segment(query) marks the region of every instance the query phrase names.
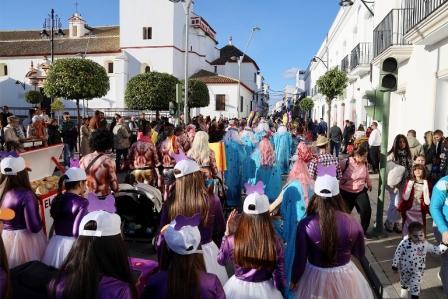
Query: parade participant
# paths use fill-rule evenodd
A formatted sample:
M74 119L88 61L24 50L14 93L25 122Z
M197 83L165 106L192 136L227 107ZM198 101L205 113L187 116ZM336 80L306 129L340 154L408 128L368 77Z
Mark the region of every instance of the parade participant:
M430 198L430 189L428 181L426 179L426 169L424 165L419 164L415 164L412 169L411 177L404 185L402 199L398 207L398 210L401 214L403 223L402 224L402 230L403 236L408 235L408 228L411 222L418 222L423 224L425 234L426 236L426 216L429 212Z
M137 142L132 145L129 151L128 159L130 163L130 168L133 169L131 175L137 183L145 183L155 187L161 187L162 185L161 176L158 167L161 165L155 145L151 142L151 127L146 125L140 135L139 133Z
M255 136L253 129L249 127L245 127L243 131L240 132L240 139L242 146L242 151L243 157L251 157L256 148L258 143ZM241 184L242 186L246 183L252 178L254 177L255 173L255 164L253 160L248 158L244 158L241 162L242 163L241 168Z
M297 223L306 216L306 209L313 194L313 182L307 170L307 163L311 162L312 156L311 150L303 143L300 143L296 151L297 159L294 164L288 177L286 184L283 188L280 195L270 206L270 212L274 211L279 205L283 221L282 225L276 226L277 231L285 243L285 271L287 286L291 281L292 266L295 250L295 243L297 227ZM293 292L286 288L285 293L285 298L294 298Z
M191 124L187 125L187 126L185 130L186 134L186 135L188 139L189 144L191 145L193 143L195 136L196 132L196 128L195 125ZM187 152L186 150L185 152Z
M172 155L173 153L178 155L180 147L174 134L174 128L170 123L165 129L163 133L163 141L161 141L158 149L159 151L159 156L162 164L163 170L163 187L162 193L165 202L169 198L171 194L174 187L175 181L174 171L173 168L176 163Z
M85 184L86 174L83 169L71 167L59 179L58 195L51 202L50 214L54 221L53 225L55 234L51 239L47 247L42 260L45 264L58 268L61 266L65 258L68 254L78 234L78 230L81 220L87 213L88 201L83 196L86 190ZM64 193L61 192L65 189Z
M79 226L79 236L75 242L66 259L62 265L56 278L51 282L49 287L51 298L62 299L76 298L91 299L137 299L137 292L134 281L130 269L126 245L121 235L121 221L119 215L101 211L96 211L90 213L83 217Z
M340 299L353 298L374 299L373 294L367 281L351 260L352 255L361 261L364 257L365 247L363 230L360 224L353 217L346 213L343 200L339 193L339 181L333 176L325 174L316 178L314 189L315 193L307 209L307 217L300 221L298 226L295 246L296 250L292 270L291 287L296 293L296 298L329 298Z
M130 145L130 139L131 135L126 127L124 122L124 118L117 114L116 119L116 123L112 130L110 130L114 135L114 147L116 155L116 166L118 170L124 169L124 162L122 165L122 161L126 160L128 153Z
M366 234L370 224L371 214L371 207L369 197L367 191L372 191L372 183L369 174L367 160L368 150L364 147L358 147L352 154L352 156L340 162L340 167L342 170L342 176L340 183L341 195L345 202L348 210L350 214L355 207L360 216L364 234Z
M241 182L242 176L242 168L243 160L249 158L244 156L244 153L242 149L242 145L237 126L236 119L229 120L229 127L224 137L227 170L225 172L224 177L227 187L228 187L226 196L227 198L227 206L241 206L241 192L242 186Z
M184 153L188 152L188 150L190 150L192 144L184 131L185 130L181 127L179 126L174 129L174 134L179 145Z
M254 184L260 181L264 183L265 189L265 193L268 197L270 202L273 202L277 197L280 194L282 182L281 173L277 163L276 158L275 152L269 139L269 134L262 138L257 148L252 155L251 158L254 162L255 166L255 173L254 177L249 180L249 183Z
M200 214L196 214L190 218L179 215L161 232L170 251L169 265L167 270L163 270L150 277L143 292L142 299L175 299L179 298L188 299L225 299L224 290L217 276L206 272L203 256L199 249L201 241L201 235L198 227L201 221Z
M190 150L188 151L187 156L191 159L195 160L199 165L201 167L201 171L205 174L205 182L207 189L208 187L209 194L213 194L214 178L219 176L218 170L216 164L215 154L213 150L210 149L208 139L209 141L209 137L207 133L203 131L196 132L196 134Z
M448 198L448 176L445 176L438 181L433 188L430 203L430 213L434 221L434 235L436 239L439 243L448 244L448 211L445 204ZM442 257L442 261L439 276L441 279L443 288L443 292L446 298L448 295L448 255L444 254Z
M12 294L10 279L10 273L7 256L3 240L0 236L0 299L10 299ZM0 209L0 221L10 220L12 220L15 216L14 210L9 209ZM3 229L3 224L0 222L0 235Z
M0 171L1 169L0 184L1 188L0 193L1 207L12 209L15 213L15 218L4 222L4 228L2 235L10 268L12 268L32 260L40 260L45 249L46 243L46 237L42 229L42 223L38 209L38 202L36 197L32 190L28 174L28 170L25 165L25 160L21 157L14 157L10 156L0 161Z
M402 233L401 227L399 224L399 216L396 208L400 201L402 193L404 183L411 173L411 170L413 162L412 162L410 149L406 137L400 134L396 136L392 147L388 154L387 160L395 163L405 167L405 172L400 182L392 188L388 186L389 200L389 206L387 214L387 218L384 224L386 230L389 232L395 231L397 233Z
M100 113L102 113L98 110L96 110L93 117L90 119L89 126L90 131L93 132L100 128L100 117L101 119Z
M320 165L326 167L332 166L332 165L336 167L336 177L338 180L341 179L342 174L340 169L339 164L338 158L334 157L334 156L327 152L328 142L327 137L320 135L316 141L316 146L318 149L318 155L312 159L308 166L308 170L311 177L314 181L316 179L318 174L317 171Z
M216 274L223 285L227 281L228 277L227 273L224 267L220 266L217 262L218 249L216 245L212 240L213 235L217 235L221 237L225 229L225 222L222 210L221 204L217 198L208 196L205 186L205 176L200 170L200 166L193 160L184 157L174 167L174 173L176 178L175 189L172 195L162 208L160 226L162 228L173 220L179 215L190 217L197 213L201 214L201 224L198 226L201 234L201 246L206 267L208 273ZM166 247L160 239L158 241L159 254L161 257L161 265L162 269L167 269L167 263L170 259L166 255ZM175 156L179 160L183 157Z
M448 248L445 244L441 244L437 246L429 243L425 238L425 227L419 222L411 222L409 225L409 238L402 239L395 252L392 264L392 270L395 272L400 272L400 279L401 289L400 298L408 298L408 292L410 291L412 299L417 299L419 298L424 271L426 267L426 255L428 252L439 255L443 254Z
M81 146L80 153L82 157L87 155L91 153L91 150L89 144L89 138L91 134L91 131L89 127L89 123L90 119L88 117L84 117L86 118L83 118L83 123L80 129L80 135L81 135L80 139Z
M69 112L63 112L63 121L61 125L61 135L63 140L64 146L64 166L68 169L70 166L70 160L74 158L74 153L77 141L78 132L75 124L71 121Z
M268 299L278 299L283 298L282 293L285 286L284 273L284 262L282 245L280 240L276 238L269 214L269 201L259 184L248 190L249 194L244 201L243 211L237 223L237 215L236 210L232 211L227 222L226 231L222 241L218 257L218 261L222 266L229 262L233 262L235 269L235 273L224 286L226 298L231 299L243 299L247 298Z
M289 170L290 155L291 151L292 141L291 133L287 131L286 125L280 124L276 132L273 137L273 141L276 155L276 162L278 165L281 174L286 174Z
M111 191L118 192L118 181L116 173L116 166L115 162L108 153L112 149L113 143L113 134L106 129L98 129L93 132L89 141L90 143L90 147L94 152L81 158L80 163L80 168L86 171L87 179L87 192L91 192L100 197L105 197L111 193Z

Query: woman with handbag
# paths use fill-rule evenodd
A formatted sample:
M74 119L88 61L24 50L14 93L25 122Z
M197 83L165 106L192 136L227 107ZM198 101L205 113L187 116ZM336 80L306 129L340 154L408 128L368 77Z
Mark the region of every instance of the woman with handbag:
M340 167L342 170L342 177L340 181L340 193L345 202L350 213L353 210L354 206L360 215L362 227L365 235L370 224L371 214L371 207L369 197L367 191L372 191L372 185L368 171L367 158L368 153L366 147L359 147L353 152L352 156L340 163Z

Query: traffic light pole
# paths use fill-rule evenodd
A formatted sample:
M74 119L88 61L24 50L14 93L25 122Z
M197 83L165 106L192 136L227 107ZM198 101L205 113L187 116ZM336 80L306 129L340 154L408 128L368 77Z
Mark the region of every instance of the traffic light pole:
M388 140L389 125L390 103L391 91L383 92L383 105L381 110L382 118L382 138L381 143L380 166L380 170L378 192L377 210L376 217L376 222L375 233L383 233L383 217L385 197L387 179L386 166L387 162Z

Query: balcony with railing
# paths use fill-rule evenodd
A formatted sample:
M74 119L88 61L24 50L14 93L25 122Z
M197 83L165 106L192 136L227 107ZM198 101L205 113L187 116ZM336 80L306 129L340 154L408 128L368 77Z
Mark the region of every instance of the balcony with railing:
M357 45L351 52L350 57L350 73L353 75L362 75L365 73L369 72L370 68L370 64L372 60L373 56L372 49L372 43L368 42L362 42Z
M448 22L446 21L448 18L448 0L404 0L405 17L404 28L404 32L406 36L406 39L415 44L430 45L448 37Z
M341 62L341 70L347 73L349 72L350 64L350 56L348 55L346 56L345 56Z
M373 35L373 53L374 63L378 63L382 58L388 56L395 56L399 60L403 60L409 58L412 52L412 47L408 41L404 37L405 9L392 9L378 25L374 30Z

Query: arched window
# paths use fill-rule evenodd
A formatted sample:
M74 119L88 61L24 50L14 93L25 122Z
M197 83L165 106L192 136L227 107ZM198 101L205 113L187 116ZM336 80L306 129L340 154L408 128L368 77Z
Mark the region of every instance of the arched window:
M144 71L146 73L152 72L151 71L151 70L150 66L145 66Z
M110 61L105 61L104 66L106 70L107 73L110 74L114 74L114 65L113 61L112 61L108 60Z
M8 66L6 64L2 63L0 63L0 77L4 76L8 76Z
M152 67L147 63L142 63L140 66L140 73L150 73L152 71Z

